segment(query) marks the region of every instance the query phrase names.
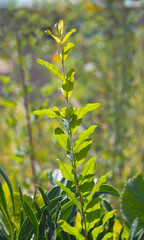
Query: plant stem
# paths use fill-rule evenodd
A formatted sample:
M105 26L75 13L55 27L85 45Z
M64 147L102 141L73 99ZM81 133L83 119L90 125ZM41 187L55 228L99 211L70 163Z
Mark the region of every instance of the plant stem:
M75 177L76 187L80 200L81 210L81 214L83 218L84 226L85 226L84 229L85 229L84 231L85 239L88 240L88 239L86 231L86 222L84 208L82 197L80 191L80 186L79 186L77 174L75 160L75 154L74 149L72 136L70 132L71 131L68 131L68 135L72 151L73 161L72 165L73 167ZM62 73L65 78L65 70L63 58L63 48L61 36L60 37L60 46L61 56L62 72ZM69 109L69 102L68 97L64 99L66 99L66 104L68 111ZM70 124L70 119L69 118L67 119Z
M22 56L21 44L20 39L17 35L16 37L17 45L18 58L20 69L20 76L22 88L23 92L24 104L26 116L26 120L28 136L30 149L30 153L31 167L33 178L33 182L36 183L36 174L35 165L34 148L32 132L32 128L30 119L29 110L29 105L28 96L26 80L24 66Z

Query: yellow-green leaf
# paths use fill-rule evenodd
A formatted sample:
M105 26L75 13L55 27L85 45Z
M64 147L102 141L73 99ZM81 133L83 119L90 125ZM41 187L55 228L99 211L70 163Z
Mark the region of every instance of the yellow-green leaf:
M80 233L76 227L73 227L69 225L66 221L62 220L61 220L57 223L59 223L59 225L63 230L64 231L70 234L71 235L75 236L77 240L85 240L85 237L81 234Z
M62 18L59 22L58 27L58 33L61 37L62 36L64 27L63 21Z
M69 139L67 135L65 133L61 128L56 128L55 130L55 134L60 145L66 149L71 152L71 148Z
M58 44L60 43L60 39L58 37L54 36L50 30L46 30L45 32L52 36Z
M72 166L69 164L65 164L60 161L59 162L59 166L63 176L65 176L63 177L70 181L74 182L74 175Z
M73 193L70 189L65 186L60 182L56 181L54 181L55 183L59 185L62 190L66 192L67 197L77 206L81 213L81 206L79 202L76 198L75 193Z
M39 59L38 58L37 62L42 65L43 65L47 68L49 69L54 73L63 81L65 81L65 78L62 74L58 68L57 68L52 64L43 60Z
M63 53L62 57L63 61L65 61L71 48L75 46L75 45L76 44L69 42L64 46L63 51Z
M80 134L78 139L75 144L74 149L74 151L77 151L82 143L87 139L89 138L89 137L94 131L97 126L98 125L93 125L91 126Z
M71 31L67 33L62 42L63 43L70 37L72 33L76 32L76 29L72 29Z

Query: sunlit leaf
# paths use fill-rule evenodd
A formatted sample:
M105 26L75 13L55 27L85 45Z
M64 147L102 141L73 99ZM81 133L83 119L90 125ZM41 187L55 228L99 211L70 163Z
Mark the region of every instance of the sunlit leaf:
M112 240L113 238L113 233L110 232L106 234L102 239L103 240L108 240L106 239Z
M64 46L63 50L63 54L62 58L63 56L63 61L65 61L71 48L75 46L75 44L70 42L69 42Z
M62 220L61 219L58 223L63 230L64 231L70 234L71 235L75 236L77 240L85 240L85 237L81 235L76 227L73 227L69 225L66 221Z
M69 164L65 164L60 161L59 162L59 166L63 176L65 176L63 177L70 181L74 182L75 180L72 166Z
M92 157L92 158L88 160L86 164L84 166L81 174L82 176L83 177L90 174L93 174L95 170L96 162L95 164L96 158L97 157Z
M68 137L65 133L61 128L56 128L55 130L55 134L60 145L69 151L71 151L71 149L70 142Z
M33 114L42 116L45 115L50 118L58 118L56 117L60 118L63 118L64 116L59 110L58 108L57 111L54 107L53 109L45 109L33 111Z
M4 179L7 184L7 185L9 189L12 202L13 212L13 216L15 216L15 211L14 198L12 186L10 181L7 175L3 169L1 167L0 169L0 173Z
M67 33L62 42L62 43L66 43L64 42L70 37L72 33L76 32L76 29L72 29L71 31Z
M79 202L76 198L75 194L68 188L61 183L62 182L55 181L55 183L59 185L62 190L66 192L68 198L77 206L80 211L81 211L81 207Z
M97 126L98 125L93 125L91 126L80 134L78 139L75 144L74 149L74 151L77 151L82 143L87 139L89 138L89 137L94 131Z
M38 58L37 62L42 65L43 65L47 68L49 69L54 73L63 81L65 81L65 78L64 77L58 68L57 68L52 64L43 60L39 59Z
M53 37L58 44L60 43L60 40L57 36L53 35L51 31L49 30L44 31L49 34L49 35Z
M104 226L108 220L113 217L113 216L116 211L117 210L113 210L105 214L105 216L104 216L102 221Z
M103 226L98 226L100 227L96 227L92 230L91 234L92 232L93 240L97 240L98 235L102 232L103 232L104 229Z
M74 82L74 77L75 71L74 69L70 69L65 78L65 82L64 80L62 85L63 93L66 99L69 99L70 95L71 96L73 88Z

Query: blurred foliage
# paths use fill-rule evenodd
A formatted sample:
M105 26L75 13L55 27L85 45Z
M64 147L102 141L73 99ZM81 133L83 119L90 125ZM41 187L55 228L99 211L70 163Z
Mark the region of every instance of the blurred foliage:
M44 119L33 116L32 111L36 109L49 108L53 105L61 106L63 101L60 95L55 96L60 86L57 78L45 70L41 72L41 67L36 63L36 59L41 57L60 67L58 56L55 52L55 43L53 39L44 34L44 30L48 29L52 30L52 26L62 18L64 19L68 31L73 27L77 28L78 32L71 37L76 46L74 51L71 51L72 55L71 59L68 58L67 63L69 69L72 65L77 70L75 86L77 91L75 92L71 101L76 108L87 103L100 102L102 107L96 113L86 117L85 122L82 126L83 129L87 128L91 122L95 122L99 126L94 137L94 141L90 156L94 154L98 155L97 162L97 176L101 175L106 171L111 171L111 180L120 185L126 179L144 168L143 164L144 150L144 144L143 129L144 125L143 90L143 64L144 60L143 51L144 46L143 43L144 36L143 29L143 8L127 8L123 1L109 0L103 1L103 5L96 4L99 1L78 1L74 0L64 1L51 1L36 2L33 8L10 8L0 8L0 110L1 114L0 121L0 130L1 134L0 143L0 156L1 166L9 173L13 173L17 175L19 180L27 187L30 183L32 179L30 160L32 153L34 160L34 166L38 182L42 182L47 185L47 179L50 178L50 170L58 167L57 158L63 159L64 154L60 147L56 145L56 141L53 130L57 125L57 121ZM29 117L32 139L32 146L30 146L27 122L27 116ZM27 110L25 104L24 89L22 83L22 76L24 76L25 87L28 104Z

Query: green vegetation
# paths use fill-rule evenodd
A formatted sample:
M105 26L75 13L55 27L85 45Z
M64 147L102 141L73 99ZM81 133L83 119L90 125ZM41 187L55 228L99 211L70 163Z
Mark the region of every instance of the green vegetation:
M46 2L40 8L15 10L1 9L0 50L1 71L0 106L1 115L0 124L1 137L0 142L1 163L0 172L0 239L5 240L32 240L64 240L84 239L89 240L102 240L106 239L123 240L144 240L143 191L143 172L136 174L143 169L143 137L142 133L143 125L142 91L143 31L138 25L142 18L140 10L129 9L118 1L105 1L106 5L99 6L91 1L82 1L75 5L59 3L55 4L48 4L49 8L45 10ZM56 21L55 10L58 14L58 19L64 18L66 28L62 20L53 26ZM7 16L7 26L3 22L4 16ZM52 17L47 20L47 12Z

